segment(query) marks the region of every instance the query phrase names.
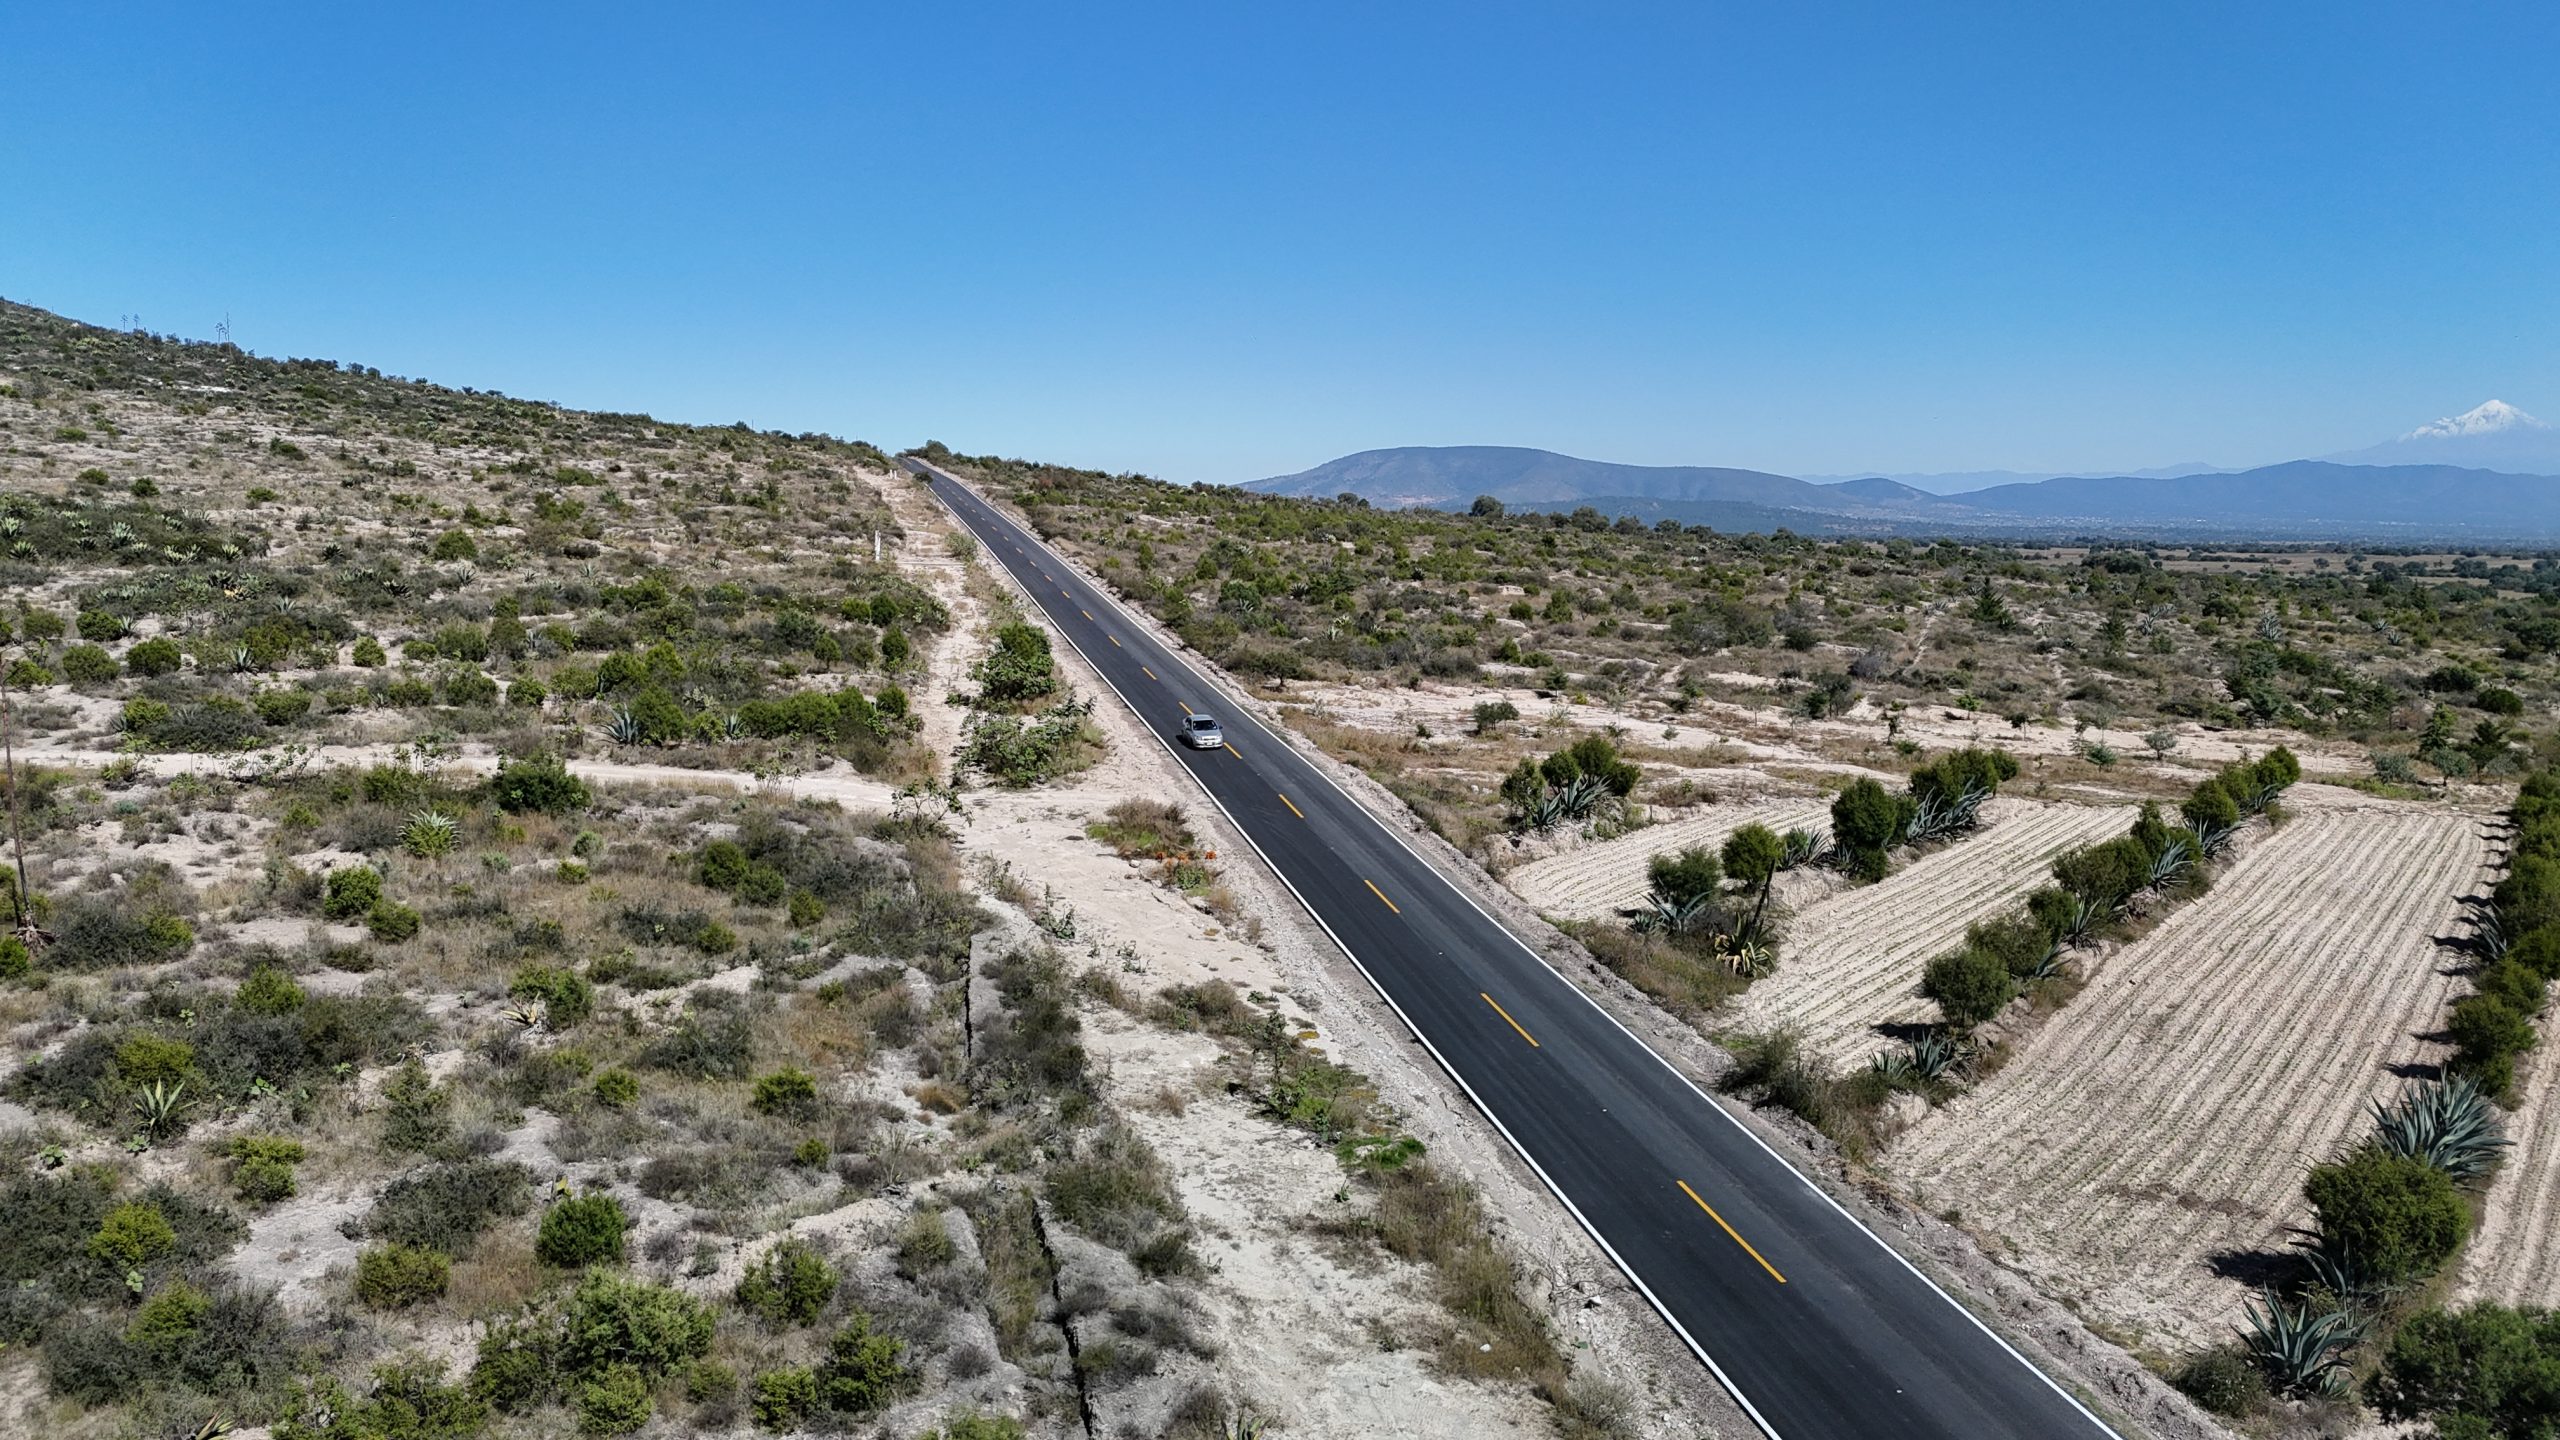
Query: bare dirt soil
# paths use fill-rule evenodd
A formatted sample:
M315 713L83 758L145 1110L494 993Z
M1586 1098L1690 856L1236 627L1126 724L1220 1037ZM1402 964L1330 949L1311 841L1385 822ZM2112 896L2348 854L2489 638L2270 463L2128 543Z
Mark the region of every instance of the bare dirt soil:
M2051 879L2050 862L2064 851L2110 838L2133 825L2135 808L2056 805L2003 797L1986 804L1982 830L1915 860L1876 884L1839 891L1807 907L1792 920L1777 972L1753 985L1731 1009L1737 1025L1755 1031L1794 1025L1813 1049L1837 1065L1856 1065L1889 1044L1882 1027L1919 1025L1937 1019L1936 1006L1917 992L1922 968L1930 958L1960 946L1970 925L2001 915Z
M2362 1131L2369 1104L2445 1053L2431 1036L2460 985L2439 939L2458 933L2458 898L2480 888L2490 847L2480 818L2453 811L2324 802L2310 786L2305 809L2248 848L2209 894L2174 911L2150 935L2099 960L2082 994L2044 1022L2000 1071L1915 1126L1884 1157L1884 1167L1918 1204L1953 1214L2049 1292L2116 1333L2168 1348L2226 1339L2253 1282L2307 1216L2298 1188L2307 1169Z

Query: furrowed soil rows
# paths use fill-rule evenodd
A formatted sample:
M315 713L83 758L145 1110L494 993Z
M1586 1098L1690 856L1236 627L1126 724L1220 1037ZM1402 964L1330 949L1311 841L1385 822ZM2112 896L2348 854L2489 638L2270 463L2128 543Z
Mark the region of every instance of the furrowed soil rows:
M1888 1045L1879 1026L1935 1021L1936 1007L1917 993L1921 972L1928 959L1960 946L1969 924L1997 917L2050 879L2050 862L2068 849L2101 841L2130 829L2138 810L2132 807L2081 807L2003 798L1987 805L1983 832L1923 857L1873 885L1838 893L1812 904L1792 922L1777 972L1753 985L1739 1001L1738 1024L1759 1031L1794 1024L1816 1052L1838 1065L1854 1065Z
M2463 930L2457 898L2481 888L2489 848L2480 819L2457 813L2380 806L2301 813L2248 848L2211 893L2174 910L2148 937L2103 959L2084 990L1976 1090L1931 1113L1892 1147L1885 1162L1917 1200L2006 1240L2012 1260L2085 1316L2166 1345L2227 1340L2255 1275L2309 1217L2299 1190L2307 1169L2366 1131L2369 1103L2399 1089L2392 1068L2436 1061L2445 1047L2418 1038L2435 1031L2461 983L2445 973L2456 959L2436 943Z
M1647 864L1653 855L1695 846L1716 849L1734 830L1755 821L1781 833L1793 828L1828 829L1828 800L1796 799L1745 806L1719 806L1702 815L1644 829L1574 851L1524 864L1505 875L1505 883L1522 899L1546 914L1578 919L1603 919L1641 903L1648 889Z
M2507 1134L2513 1143L2485 1198L2480 1226L2466 1248L2457 1286L2461 1298L2548 1307L2560 1303L2560 1208L2550 1200L2560 1183L2560 1062L2554 1061L2547 1020L2541 1048L2525 1056L2519 1108L2507 1118Z

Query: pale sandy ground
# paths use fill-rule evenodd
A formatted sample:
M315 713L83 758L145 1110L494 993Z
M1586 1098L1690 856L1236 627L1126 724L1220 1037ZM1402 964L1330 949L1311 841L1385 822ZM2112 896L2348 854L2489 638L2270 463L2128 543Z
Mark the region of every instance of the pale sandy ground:
M1811 770L1861 770L1829 758L1830 753L1883 744L1889 738L1886 715L1864 697L1841 717L1817 721L1709 698L1694 701L1689 714L1679 716L1541 696L1532 688L1490 682L1473 686L1428 680L1408 689L1311 682L1291 683L1284 703L1306 706L1327 719L1393 734L1410 735L1418 722L1441 736L1465 731L1476 702L1508 698L1519 710L1523 727L1620 727L1632 741L1673 746L1729 745L1737 762L1786 765ZM2023 758L2072 756L2082 743L2104 743L2120 754L2122 766L2154 765L2143 731L2034 723L2017 730L1995 715L1940 706L1912 706L1901 715L1898 736L1932 750L1971 745L2000 746ZM2370 762L2359 748L2279 730L2208 730L2193 721L2165 727L2178 741L2162 770L2199 771L2258 755L2281 743L2294 749L2308 774L2347 776L2369 774Z
M2092 1320L2169 1349L2227 1339L2254 1277L2252 1258L2284 1250L2307 1215L2298 1190L2306 1169L2364 1131L2369 1104L2402 1084L2389 1067L2433 1064L2443 1048L2426 1040L2462 986L2437 938L2460 933L2458 898L2482 887L2490 848L2481 818L2449 810L2348 802L2349 793L2304 785L2292 820L2253 841L2208 895L2178 908L2142 941L2097 959L2086 990L2038 1027L2008 1064L1978 1088L1926 1116L1885 1155L1884 1168L1923 1205L1955 1211L2018 1266Z
M1892 1047L1880 1027L1928 1023L1938 1018L1936 1006L1918 993L1920 973L1927 960L1960 946L1969 925L2008 913L2051 878L2051 861L2066 850L2103 840L2131 828L2137 808L2057 805L2000 796L1985 805L1979 832L1911 861L1879 883L1837 891L1807 907L1790 922L1777 971L1746 990L1732 1012L1732 1022L1749 1031L1796 1026L1812 1049L1838 1066L1862 1065L1868 1056Z
M2506 1121L2512 1146L2485 1196L2480 1224L2465 1251L2455 1284L2459 1298L2548 1307L2560 1304L2560 1167L2560 1065L2552 1057L2553 1040L2547 1029L2540 1050L2529 1054L2517 1110Z
M1828 799L1796 798L1745 804L1711 806L1699 813L1519 865L1504 874L1504 883L1529 904L1548 914L1574 919L1605 919L1640 903L1648 890L1647 867L1652 856L1694 846L1716 849L1736 830L1754 821L1781 833L1797 828L1828 831Z

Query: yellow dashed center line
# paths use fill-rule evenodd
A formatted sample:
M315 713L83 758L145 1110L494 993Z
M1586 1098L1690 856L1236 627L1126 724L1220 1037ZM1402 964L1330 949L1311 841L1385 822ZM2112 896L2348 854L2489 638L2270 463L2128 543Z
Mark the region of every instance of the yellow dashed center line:
M1738 1245L1774 1279L1781 1284L1786 1284L1785 1277L1689 1186L1684 1179L1675 1183Z
M1090 621L1093 618L1089 610L1084 610L1080 609L1080 614Z
M1229 743L1222 742L1221 748L1233 758L1241 761L1241 754Z
M1390 899L1372 882L1364 879L1364 883L1381 902L1387 905L1391 912L1400 914L1400 908Z
M1115 636L1106 636L1116 648L1121 648L1120 643Z
M1532 1035L1497 1002L1488 993L1480 992L1480 997L1533 1048L1542 1048Z
M1159 681L1159 677L1155 676L1150 668L1142 665L1142 672L1152 681Z
M1278 795L1282 802L1297 818L1304 819L1304 815L1285 794L1285 792Z

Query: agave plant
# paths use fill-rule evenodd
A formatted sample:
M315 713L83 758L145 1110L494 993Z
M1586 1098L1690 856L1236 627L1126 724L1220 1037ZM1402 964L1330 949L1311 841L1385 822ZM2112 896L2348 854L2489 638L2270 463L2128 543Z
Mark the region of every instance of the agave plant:
M184 1099L186 1081L156 1080L143 1087L134 1097L134 1107L141 1117L143 1137L155 1142L173 1130L185 1111L193 1107L194 1102Z
M2486 964L2494 964L2505 957L2513 943L2502 917L2493 905L2483 903L2474 908L2472 946Z
M644 738L644 730L637 717L626 707L616 706L608 718L605 727L608 738L615 743L627 745L640 743Z
M746 734L744 723L739 715L733 712L723 716L720 720L722 739L733 741L744 738Z
M1942 1077L1970 1055L1970 1047L1967 1042L1941 1029L1929 1029L1907 1042L1902 1051L1879 1054L1872 1063L1875 1070L1891 1081L1935 1080Z
M547 1010L540 1001L524 1001L507 1007L501 1012L504 1019L527 1031L539 1031L547 1024Z
M2505 1136L2495 1108L2471 1075L2455 1075L2449 1079L2412 1082L2391 1105L2373 1102L2377 1141L2388 1153L2429 1164L2457 1180L2475 1180L2487 1175L2511 1141Z
M1736 941L1720 936L1715 947L1723 957L1727 972L1741 978L1752 979L1765 975L1775 968L1775 956L1770 947L1756 937Z
M2084 942L2093 930L2108 917L2105 907L2086 897L2074 896L2071 905L2064 918L2063 937L2066 943L2075 945Z
M438 858L451 852L458 838L458 823L455 817L430 808L414 812L404 825L402 835L403 845L411 854L421 858Z
M2204 822L2195 822L2183 827L2193 844L2196 854L2207 860L2217 860L2227 853L2235 836L2235 827Z
M2032 980L2048 980L2060 975L2066 967L2068 946L2062 938L2057 937L2048 940L2044 955L2033 964L2025 978Z
M233 646L230 658L231 669L238 673L248 673L256 668L255 656L245 643Z
M2173 833L2151 865L2146 876L2145 885L2150 888L2161 888L2173 882L2193 866L2197 852L2190 837L2180 833Z
M1826 840L1822 832L1801 828L1787 830L1781 837L1780 870L1790 870L1815 862L1826 848Z
M2349 1243L2316 1233L2298 1243L2309 1278L2305 1294L2326 1297L2351 1308L2372 1308L2390 1297L2401 1285L2380 1278Z
M1714 898L1711 894L1700 894L1677 900L1655 891L1648 895L1642 905L1631 914L1630 927L1637 934L1665 933L1675 935L1687 933L1712 906Z
M2362 1327L2349 1311L2308 1303L2288 1304L2270 1289L2262 1289L2260 1297L2249 1306L2242 1335L2249 1352L2266 1372L2272 1386L2285 1395L2333 1397L2345 1393L2350 1375L2347 1354L2362 1337Z

